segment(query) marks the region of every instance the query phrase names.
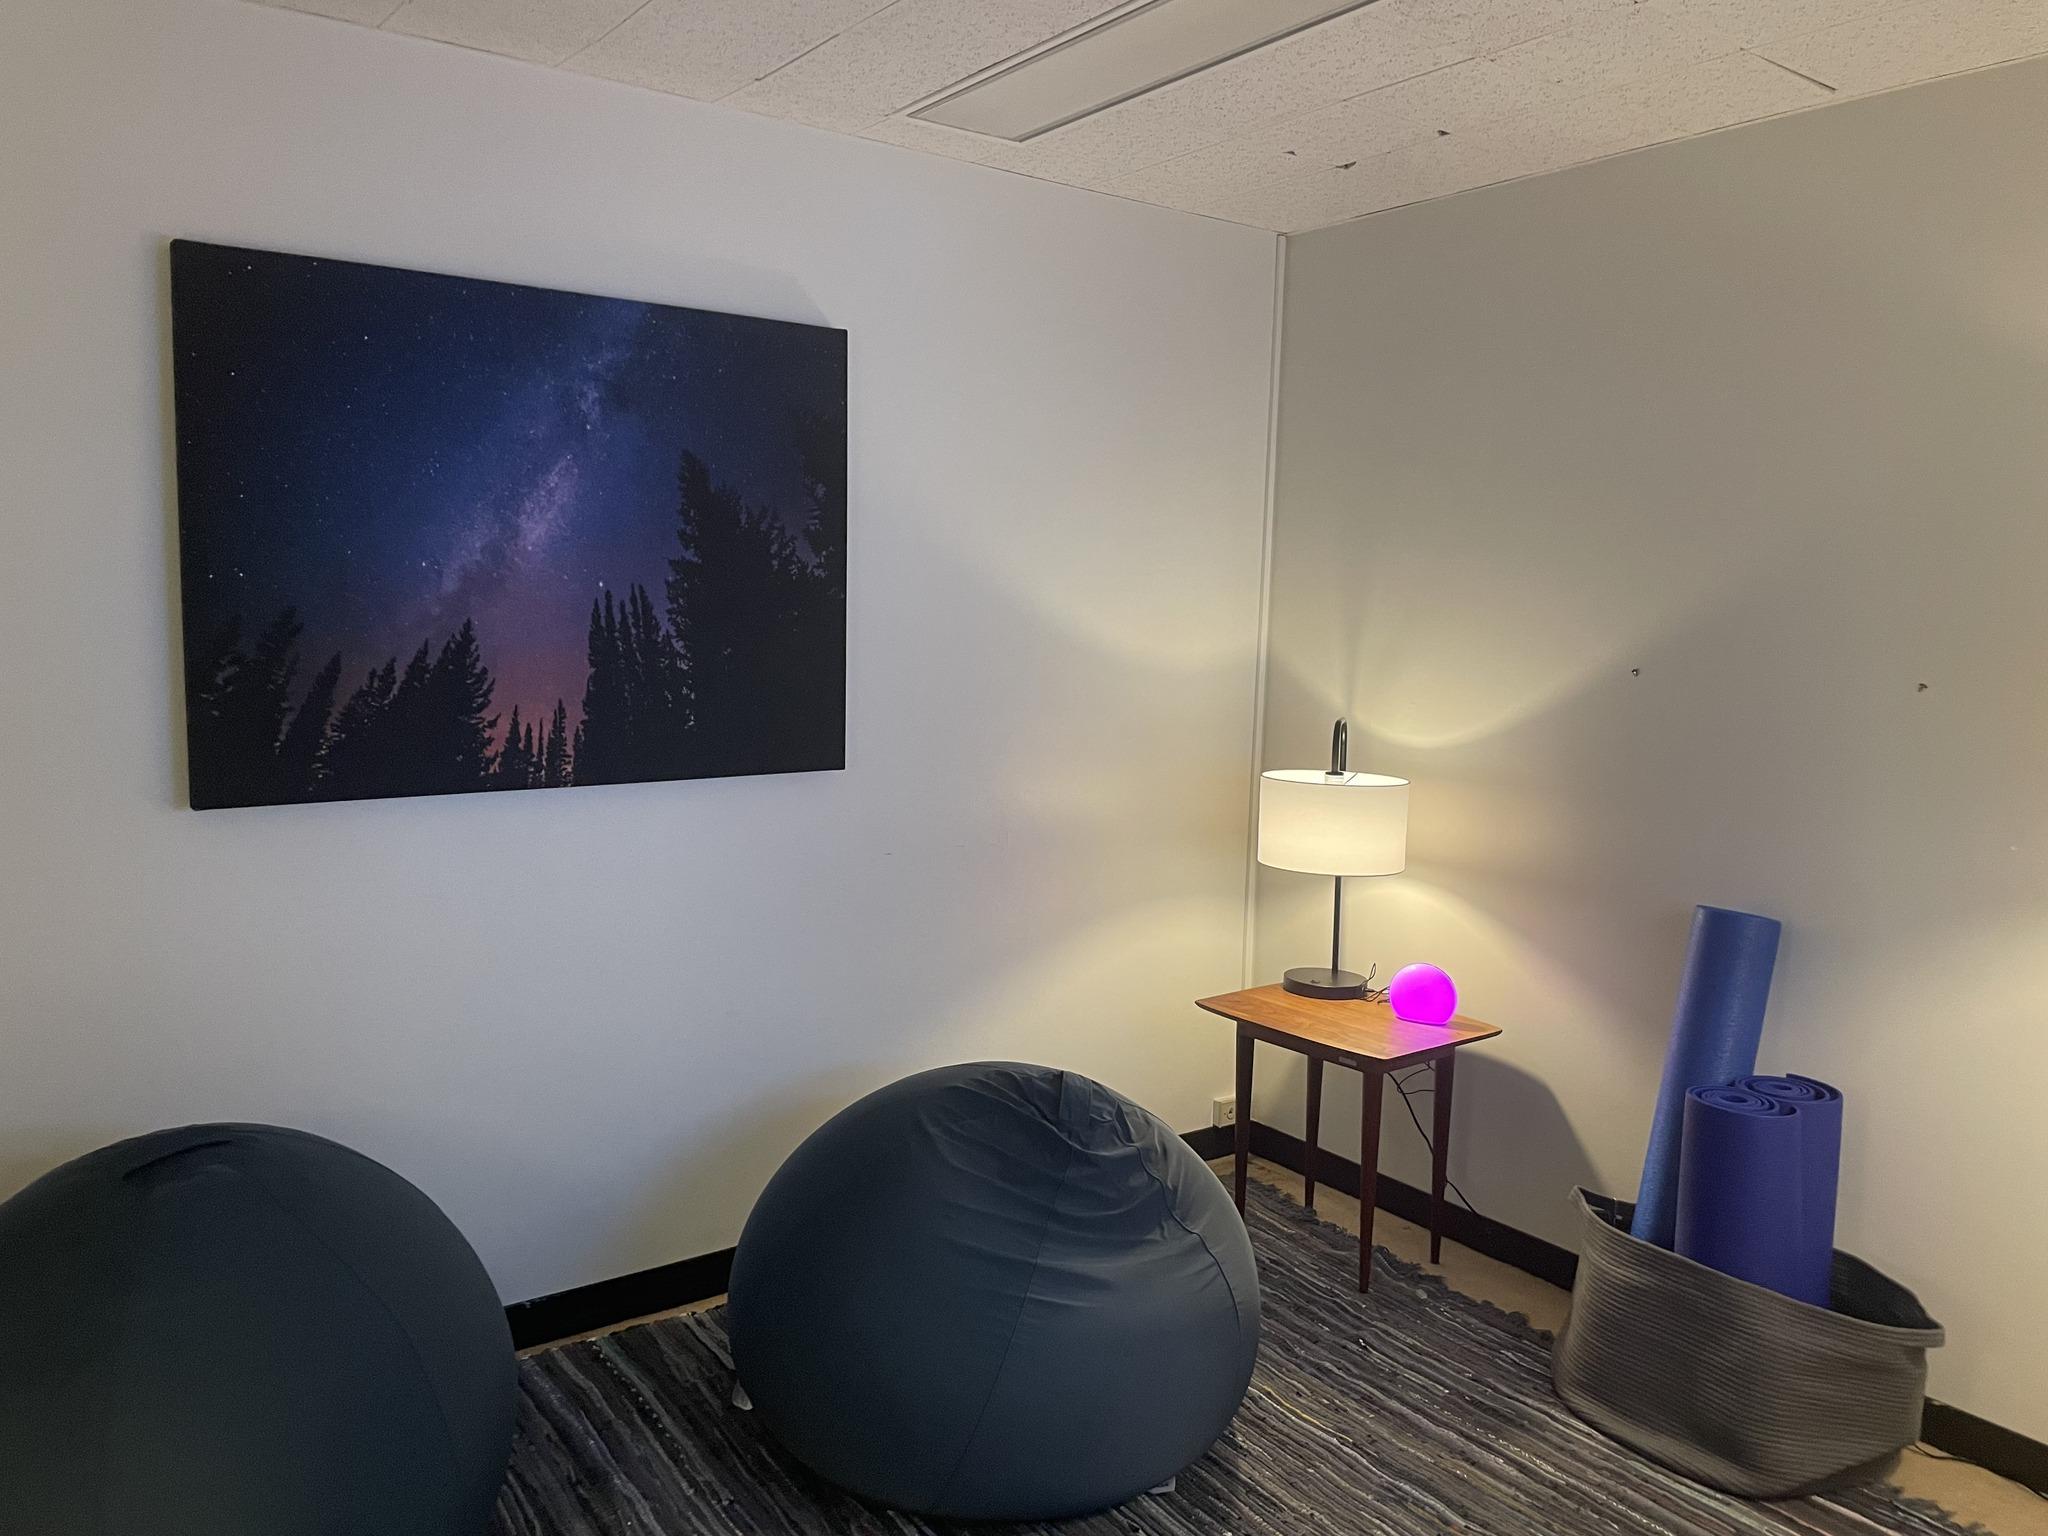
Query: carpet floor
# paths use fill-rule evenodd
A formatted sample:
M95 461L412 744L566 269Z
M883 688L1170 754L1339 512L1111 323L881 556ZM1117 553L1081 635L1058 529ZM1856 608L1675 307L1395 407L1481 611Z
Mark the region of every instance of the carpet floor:
M979 1533L1060 1531L1068 1536L1432 1536L1449 1530L1495 1536L1802 1536L1955 1536L1963 1528L1884 1487L1780 1503L1751 1503L1716 1493L1666 1472L1575 1419L1551 1394L1548 1336L1380 1251L1371 1296L1352 1293L1356 1239L1254 1183L1249 1213L1265 1304L1261 1358L1247 1399L1224 1438L1165 1495L1145 1495L1111 1512L1053 1525L965 1528ZM928 1533L956 1527L873 1509L815 1478L765 1439L753 1415L732 1409L722 1309L674 1317L539 1354L523 1361L517 1441L495 1528L496 1536L724 1536L734 1533Z

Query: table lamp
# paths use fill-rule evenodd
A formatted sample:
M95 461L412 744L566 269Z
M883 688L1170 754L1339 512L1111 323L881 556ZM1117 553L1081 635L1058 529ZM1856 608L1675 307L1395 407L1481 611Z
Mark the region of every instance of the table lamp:
M1347 721L1334 722L1329 770L1275 770L1262 773L1259 788L1257 857L1261 865L1335 877L1330 966L1289 969L1282 980L1287 992L1318 998L1355 998L1364 995L1367 979L1340 966L1343 879L1347 876L1374 876L1400 873L1405 867L1409 783L1405 779L1347 771Z

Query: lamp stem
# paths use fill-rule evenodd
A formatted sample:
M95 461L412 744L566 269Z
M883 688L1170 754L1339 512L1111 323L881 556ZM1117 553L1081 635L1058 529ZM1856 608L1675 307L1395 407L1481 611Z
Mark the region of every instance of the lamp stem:
M1348 770L1348 721L1340 717L1333 723L1329 775L1333 777L1345 774ZM1331 972L1336 973L1342 970L1340 958L1341 942L1343 875L1334 876Z
M1336 875L1334 880L1333 918L1331 970L1335 972L1342 970L1340 960L1342 909L1343 875Z

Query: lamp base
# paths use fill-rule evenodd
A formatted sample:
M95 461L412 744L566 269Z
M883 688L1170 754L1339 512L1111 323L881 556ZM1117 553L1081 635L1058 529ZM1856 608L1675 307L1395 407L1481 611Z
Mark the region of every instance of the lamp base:
M1366 988L1366 978L1356 973L1327 967L1293 968L1284 973L1283 989L1292 994L1325 999L1355 999L1363 996Z

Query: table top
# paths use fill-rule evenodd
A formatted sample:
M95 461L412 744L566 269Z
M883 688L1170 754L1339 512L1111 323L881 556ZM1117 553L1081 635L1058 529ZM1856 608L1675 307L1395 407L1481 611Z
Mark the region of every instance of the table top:
M1290 993L1274 984L1198 1000L1197 1007L1248 1026L1258 1037L1332 1059L1355 1058L1393 1065L1501 1034L1500 1028L1460 1015L1443 1025L1420 1024L1399 1019L1384 1001L1315 999Z

